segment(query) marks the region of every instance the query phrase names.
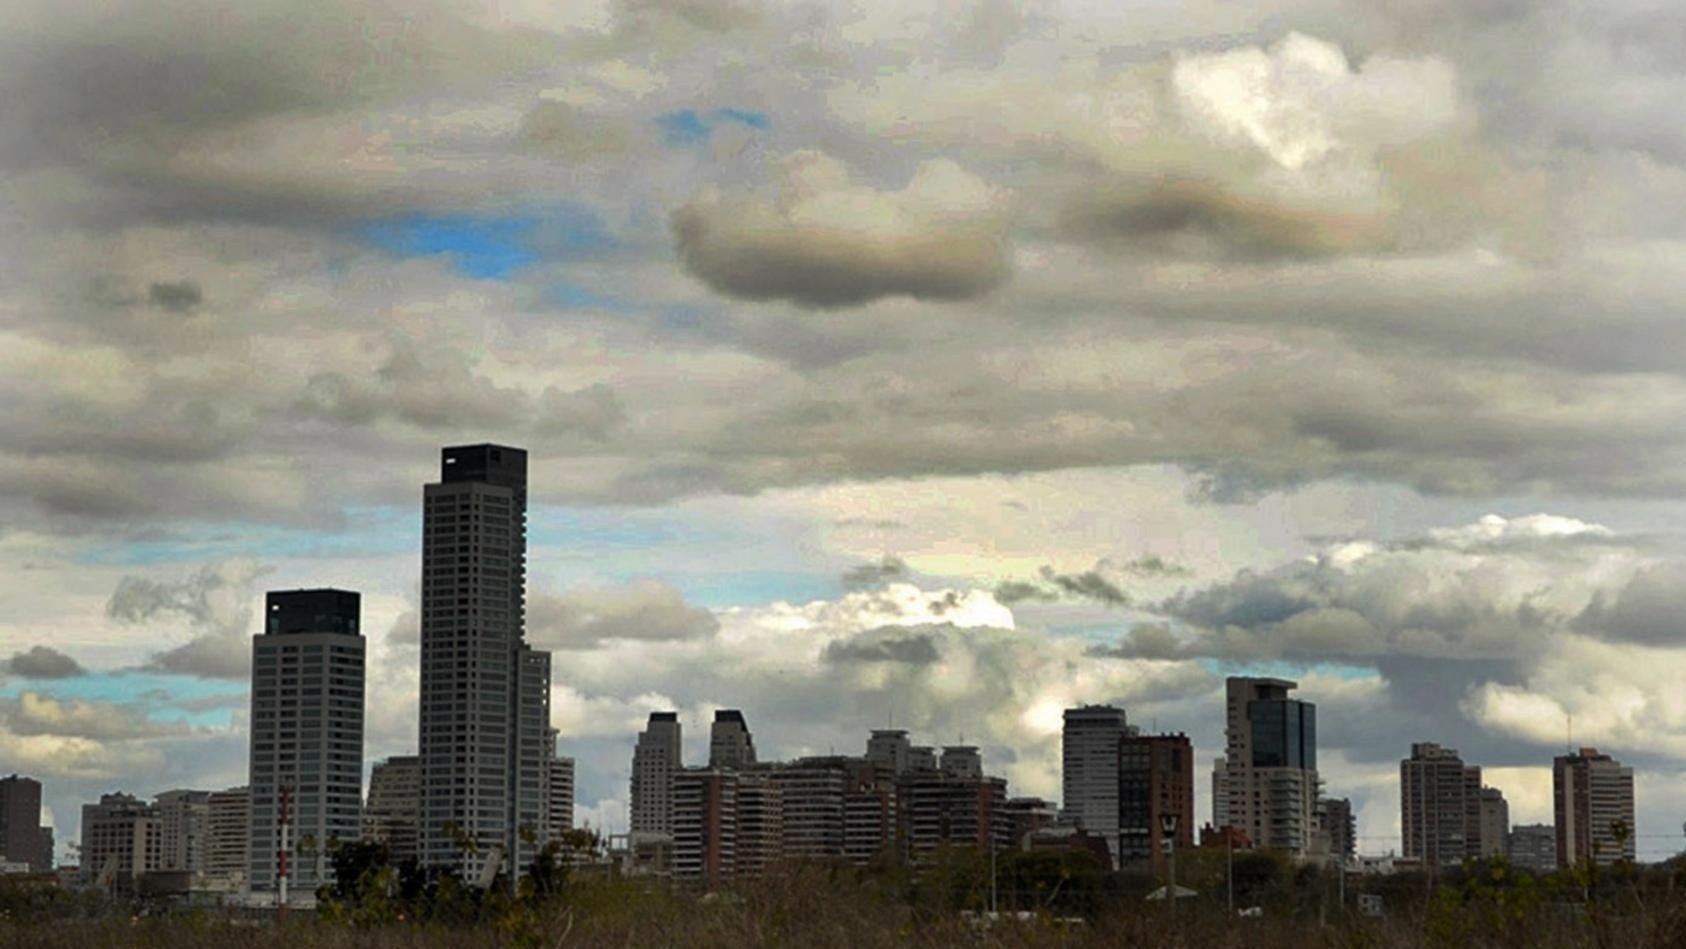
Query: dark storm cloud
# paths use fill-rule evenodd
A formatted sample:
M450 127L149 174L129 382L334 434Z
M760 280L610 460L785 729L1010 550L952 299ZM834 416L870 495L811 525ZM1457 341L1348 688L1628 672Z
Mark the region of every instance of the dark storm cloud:
M26 650L17 652L0 666L6 673L23 678L44 679L58 679L75 677L85 674L83 667L71 656L47 646L38 645Z

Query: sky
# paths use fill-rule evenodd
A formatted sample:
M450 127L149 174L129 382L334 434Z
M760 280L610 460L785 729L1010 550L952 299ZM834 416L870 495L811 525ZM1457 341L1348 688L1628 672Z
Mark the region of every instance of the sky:
M1329 793L1355 801L1363 853L1399 848L1397 763L1418 740L1456 747L1508 796L1516 822L1550 821L1550 759L1568 744L1596 746L1635 768L1641 859L1686 848L1686 322L1679 309L1686 272L1686 7L1666 2L1115 0L471 0L449 3L10 0L0 17L0 673L0 769L39 777L65 857L84 803L104 793L244 783L250 640L264 590L329 585L361 590L370 651L367 759L415 749L420 499L443 445L495 441L532 452L528 637L554 654L553 720L579 767L579 819L623 831L632 741L650 710L679 709L695 761L714 708L742 707L764 758L862 750L868 729L895 724L926 744L974 743L1016 792L1058 798L1060 710L1108 701L1151 730L1187 732L1204 775L1221 743L1225 675L1287 675L1320 710L1320 767Z

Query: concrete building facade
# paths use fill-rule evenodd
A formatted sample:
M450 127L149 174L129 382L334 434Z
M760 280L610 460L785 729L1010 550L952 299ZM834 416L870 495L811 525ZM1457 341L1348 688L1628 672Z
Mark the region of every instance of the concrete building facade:
M682 726L675 711L659 711L650 713L646 728L638 737L632 760L630 784L630 829L633 835L654 835L671 836L673 832L673 778L682 767Z
M1635 855L1635 807L1632 769L1591 747L1582 747L1576 753L1555 757L1553 773L1557 861L1559 867L1572 867L1588 860L1606 868L1619 860L1633 861Z
M1119 746L1128 731L1124 709L1101 705L1066 709L1063 718L1062 741L1062 804L1066 819L1077 821L1085 830L1106 840L1114 862L1119 859Z
M34 872L46 872L53 869L53 851L50 828L42 828L41 821L42 785L34 779L14 774L0 779L0 861L27 865Z
M716 710L710 734L709 767L743 769L756 765L756 755L752 736L741 711L734 709Z
M362 790L366 643L360 632L360 595L351 591L319 589L270 592L265 600L265 631L253 638L253 656L249 772L251 807L248 888L254 892L274 892L283 862L288 870L290 892L305 895L330 878L328 853L334 844L359 839ZM282 815L288 823L283 836Z
M173 790L158 794L155 804L160 824L160 870L188 873L197 883L207 869L209 837L209 792L192 790Z
M1515 866L1543 873L1557 868L1557 848L1555 828L1550 823L1513 826L1507 838L1507 850L1509 858Z
M550 655L530 648L525 637L527 454L523 449L483 443L442 449L440 481L424 486L421 634L421 692L419 752L422 784L419 846L424 866L453 867L475 877L496 863L518 875L532 862L544 825L543 788L549 721Z
M1298 684L1282 679L1230 677L1226 683L1226 747L1213 772L1214 814L1222 817L1225 826L1237 828L1257 847L1282 850L1298 858L1309 853L1317 828L1316 808L1321 786L1317 771L1315 705L1288 697Z
M1329 843L1329 853L1338 860L1350 862L1356 855L1356 842L1357 838L1356 821L1350 798L1324 798L1319 803L1320 821Z
M1480 790L1480 815L1479 856L1486 858L1507 856L1510 826L1508 803L1500 789L1483 786Z
M419 755L390 756L374 765L371 770L367 801L362 818L363 838L385 844L394 864L419 858L419 825L421 810L421 769Z
M1404 857L1420 860L1428 868L1459 864L1465 859L1481 856L1482 826L1481 768L1465 765L1456 750L1430 742L1412 743L1410 757L1400 761L1401 821Z
M251 828L251 801L249 788L243 786L210 793L207 797L207 833L205 883L207 888L234 892L245 891L250 866Z
M82 809L80 874L83 885L109 887L114 889L131 888L142 875L159 869L161 861L161 828L155 807L127 793L103 794L97 804L84 804Z
M1126 735L1121 739L1119 751L1118 828L1118 858L1120 866L1133 861L1150 861L1157 869L1164 861L1162 822L1167 816L1176 819L1176 829L1173 838L1176 847L1185 849L1194 847L1195 832L1193 748L1187 736L1179 735Z

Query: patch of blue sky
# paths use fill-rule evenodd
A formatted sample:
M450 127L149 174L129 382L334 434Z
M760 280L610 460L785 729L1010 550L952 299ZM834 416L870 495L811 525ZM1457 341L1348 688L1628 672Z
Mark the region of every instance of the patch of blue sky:
M0 684L0 697L14 699L27 692L63 701L83 701L138 705L145 708L148 719L161 722L183 722L197 726L220 727L228 725L235 712L248 704L249 684L243 680L219 680L140 670L124 671L96 672L65 679L12 679Z
M574 202L562 202L513 214L495 215L419 213L372 222L360 229L362 238L379 249L401 258L443 256L460 272L476 279L506 280L525 268L546 259L571 259L616 245L600 215L585 205Z
M535 262L538 257L531 247L531 236L538 223L531 215L500 217L414 214L369 225L365 230L366 239L378 247L398 257L448 256L461 273L480 279L507 279L513 272Z
M1236 663L1217 659L1201 659L1200 664L1216 675L1279 678L1292 680L1313 674L1351 681L1373 680L1380 679L1380 674L1374 667L1333 662L1280 660L1267 662Z
M157 536L94 545L78 551L77 562L92 566L143 566L182 562L198 562L238 556L275 559L345 558L388 555L420 549L420 513L414 509L394 506L356 506L345 509L346 525L337 529L298 529L259 524L187 524Z
M705 114L692 109L677 110L657 117L656 122L669 145L684 146L695 145L708 141L716 128L723 124L732 123L759 130L765 130L771 126L770 117L764 113L734 108L721 108Z

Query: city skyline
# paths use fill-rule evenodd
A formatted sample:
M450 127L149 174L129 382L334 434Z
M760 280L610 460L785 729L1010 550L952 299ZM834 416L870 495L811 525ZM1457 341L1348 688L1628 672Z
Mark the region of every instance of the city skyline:
M1085 0L600 0L436 3L14 0L0 50L0 614L0 771L39 779L61 859L99 796L246 785L253 647L267 590L358 590L367 663L363 763L421 754L423 667L440 634L420 486L441 481L440 448L492 444L526 449L524 665L508 720L532 719L510 756L540 760L558 728L584 823L627 826L632 742L653 709L679 713L699 761L716 711L743 711L759 761L825 755L879 728L977 748L1017 793L1059 799L1063 709L1108 703L1146 732L1187 734L1204 823L1214 760L1227 751L1226 678L1290 680L1317 709L1317 777L1351 805L1360 852L1402 848L1399 762L1418 741L1460 750L1523 826L1553 820L1553 758L1584 745L1632 768L1642 860L1678 851L1686 790L1686 335L1686 137L1679 132L1686 14L1668 4L1263 2L1108 5ZM488 836L541 816L532 786Z

